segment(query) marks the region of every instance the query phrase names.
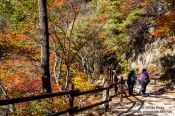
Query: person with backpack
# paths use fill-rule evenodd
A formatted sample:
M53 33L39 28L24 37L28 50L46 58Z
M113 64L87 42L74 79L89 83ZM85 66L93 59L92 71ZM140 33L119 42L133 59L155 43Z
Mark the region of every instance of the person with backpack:
M136 75L134 71L134 69L131 69L130 73L129 73L127 81L128 87L129 96L133 95L133 89L136 82Z
M141 90L142 96L145 96L146 88L148 84L150 81L148 74L146 70L147 69L142 69L142 72L140 77L139 80L141 86Z

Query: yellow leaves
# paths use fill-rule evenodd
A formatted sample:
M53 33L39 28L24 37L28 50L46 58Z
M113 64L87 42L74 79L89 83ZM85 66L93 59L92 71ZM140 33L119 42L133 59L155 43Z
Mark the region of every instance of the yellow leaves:
M152 0L143 0L145 1L141 2L140 6L144 6L150 3Z
M109 1L105 0L99 0L98 3L97 7L98 9L101 13L108 12L109 9L110 11L110 5Z
M152 1L150 0L144 0L144 3L150 3Z
M106 32L101 32L100 34L99 32L98 38L103 39L105 39L107 35Z
M57 109L62 110L68 108L69 104L69 102L67 102L63 103L64 100L65 102L65 97L64 99L60 97L57 97L52 99L53 100L52 105L54 105L54 107L57 111Z
M0 80L4 79L7 72L6 70L0 68Z
M77 73L77 74L73 76L72 81L75 86L75 88L80 90L81 91L91 90L95 88L95 85L89 82L88 81L84 73L80 72Z
M107 1L105 1L101 4L101 8L104 9L108 7L109 5Z

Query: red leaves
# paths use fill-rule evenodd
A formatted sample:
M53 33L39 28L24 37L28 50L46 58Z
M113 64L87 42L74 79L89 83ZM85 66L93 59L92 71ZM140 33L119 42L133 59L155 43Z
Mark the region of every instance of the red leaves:
M16 91L27 92L32 92L37 93L35 92L40 93L41 91L41 86L42 88L41 81L42 80L34 80L36 79L32 80L26 82L22 84L18 84L15 88ZM31 95L29 94L24 94L27 95Z

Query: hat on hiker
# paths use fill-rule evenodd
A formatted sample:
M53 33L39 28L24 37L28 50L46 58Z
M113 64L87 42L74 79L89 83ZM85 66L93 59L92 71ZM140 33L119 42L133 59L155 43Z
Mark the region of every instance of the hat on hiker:
M143 67L142 72L146 72L147 71L145 67L144 69Z
M134 71L134 69L132 67L130 71Z

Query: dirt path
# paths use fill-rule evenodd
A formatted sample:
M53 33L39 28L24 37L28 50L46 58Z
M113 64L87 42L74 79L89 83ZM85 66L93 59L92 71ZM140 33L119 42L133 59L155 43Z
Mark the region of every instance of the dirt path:
M166 91L165 86L163 86L149 85L147 89L147 96L145 97L136 94L135 96L128 97L124 98L122 103L118 103L118 100L114 98L111 104L111 111L101 115L106 116L175 116L175 90L167 90ZM136 91L139 92L138 88L140 87L138 86L136 86Z
M139 86L138 84L135 88L136 93L135 94L134 96L128 97L123 98L123 101L119 103L119 98L117 97L113 99L112 98L112 102L110 102L110 108L108 112L104 112L104 107L102 104L100 107L96 108L93 110L85 112L82 114L78 114L78 116L175 116L175 89L173 90L169 90L164 86L148 85L146 93L147 93L147 97L143 97L138 94L139 92Z

